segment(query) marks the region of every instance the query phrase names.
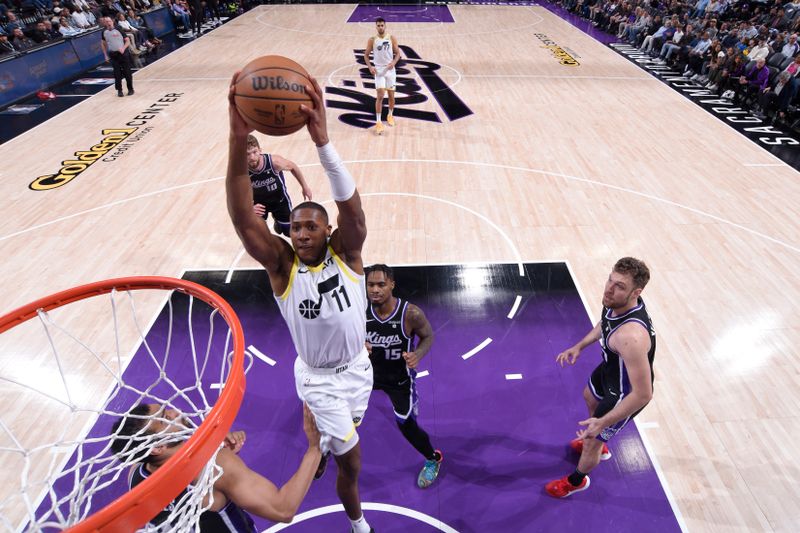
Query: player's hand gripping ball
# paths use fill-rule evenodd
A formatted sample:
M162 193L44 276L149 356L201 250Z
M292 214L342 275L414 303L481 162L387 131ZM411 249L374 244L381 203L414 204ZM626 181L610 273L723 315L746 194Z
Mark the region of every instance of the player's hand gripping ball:
M247 64L241 71L235 83L234 102L239 113L248 124L261 133L273 136L282 136L296 132L306 124L306 118L300 111L301 103L313 109L312 99L308 96L305 86L312 86L308 72L301 65L283 56L270 55L258 58Z

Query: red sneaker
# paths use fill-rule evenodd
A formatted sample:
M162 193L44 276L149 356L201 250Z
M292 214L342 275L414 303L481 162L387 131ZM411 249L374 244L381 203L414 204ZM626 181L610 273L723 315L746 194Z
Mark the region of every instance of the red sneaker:
M583 440L579 438L575 438L570 443L570 448L577 453L581 454L583 450ZM609 459L613 456L612 455L607 445L603 442L602 450L600 458L602 462Z
M590 480L589 476L586 476L580 486L574 486L569 482L568 477L566 477L552 481L546 484L545 489L550 496L557 498L564 498L574 493L583 491L589 488L590 484Z

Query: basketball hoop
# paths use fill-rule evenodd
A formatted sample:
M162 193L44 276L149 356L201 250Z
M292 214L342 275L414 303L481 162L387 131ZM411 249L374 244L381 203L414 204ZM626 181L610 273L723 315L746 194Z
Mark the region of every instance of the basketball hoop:
M66 400L58 399L56 393L44 386L39 390L12 377L0 376L0 392L18 386L26 395L32 392L46 400L56 400L58 407L94 418L89 425L100 424L100 417L120 417L139 403L162 403L171 407L186 405L187 418L196 428L170 460L137 486L97 511L103 490L126 479L125 473L136 460L121 460L110 453L110 443L116 435L92 436L83 435L35 445L21 445L22 439L0 419L0 437L9 436L14 445L0 448L0 452L14 452L15 462L24 462L19 491L4 499L0 497L0 525L13 526L22 521L21 529L36 531L53 527L76 533L95 531L131 531L141 527L163 510L183 491L188 491L174 507L187 507L168 521L176 531L183 530L211 505L211 487L222 471L214 464L214 459L239 409L245 388L244 335L238 317L226 301L210 289L188 281L164 277L128 277L97 282L77 287L42 298L0 317L0 333L5 333L35 317L40 318L64 385ZM49 313L55 309L110 293L116 349L95 349L53 321ZM86 408L74 401L67 384L69 371L61 367L64 359L54 341L56 336L81 356L84 349L94 357L100 371L110 373L116 382L108 398L98 398L102 405ZM133 291L169 291L168 333L164 356L157 356L137 320ZM128 369L120 356L120 316L127 310L116 301L121 294L128 298L139 345L157 375L149 385L127 384L123 378ZM41 449L67 449L68 462L52 465L43 482L31 481L29 469L37 452L48 462ZM173 306L188 305L186 322L191 348L174 354L173 329L184 327L183 319L173 317ZM191 351L193 367L185 383L168 375L169 368L177 358L186 369L189 355ZM224 341L215 335L215 325L221 318L227 326L222 357L210 358L212 348L222 345ZM195 330L207 328L209 332L206 350L196 350ZM26 507L26 513L10 521L5 507ZM220 388L219 398L209 406L204 388ZM109 362L109 354L115 354L119 363L116 371ZM68 421L62 421L64 429L70 428ZM68 463L70 468L65 475L62 470ZM27 492L41 492L32 498ZM174 341L179 346L186 339Z

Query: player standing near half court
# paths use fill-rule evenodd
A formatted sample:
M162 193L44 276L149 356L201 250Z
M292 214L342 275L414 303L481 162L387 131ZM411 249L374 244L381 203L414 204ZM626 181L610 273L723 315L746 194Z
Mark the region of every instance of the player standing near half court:
M434 337L432 327L421 309L415 305L394 296L392 292L395 286L393 270L386 265L378 264L369 268L367 276L367 293L371 303L367 311L367 341L370 345L370 356L374 369L374 390L384 390L391 400L397 424L403 435L426 460L417 480L419 488L427 488L437 479L443 458L441 451L434 449L427 433L417 424L418 408L418 398L416 384L416 369L420 360L429 352ZM414 347L414 337L419 340Z
M652 397L654 376L653 365L656 346L655 330L640 294L650 279L650 272L645 263L635 258L624 257L615 264L605 286L601 320L580 342L557 356L557 362L574 364L584 348L599 340L601 344L603 361L592 373L583 394L591 417L578 423L585 429L578 431L578 437L569 444L580 456L578 467L570 476L549 482L544 489L552 496L562 498L587 489L591 483L587 474L603 460L610 459L611 453L606 443L646 406Z
M395 103L396 73L395 67L400 58L399 49L396 38L386 32L386 21L382 18L376 18L377 35L370 38L365 51L364 58L370 72L375 78L375 84L377 93L376 104L376 123L375 132L380 135L385 130L382 121L382 112L384 93L388 91L389 109L386 122L391 126L395 125L393 114ZM374 59L370 61L371 51Z
M364 213L355 183L328 137L322 92L315 79L306 89L314 105L313 109L304 105L300 108L307 120L307 129L317 148L319 159L329 179L333 197L338 208L337 229L332 231L326 210L321 205L311 202L301 203L292 210L290 220L290 243L269 232L265 224L253 211L253 194L247 166L247 136L252 131L237 111L234 101L237 72L232 79L229 92L230 136L226 186L228 210L234 226L247 252L265 267L278 306L286 322L298 354L294 368L297 393L313 413L322 436L321 449L333 452L338 466L337 493L349 518L354 533L367 533L371 530L362 512L358 486L361 458L359 439L356 429L367 408L373 381L372 367L365 347L366 329L365 318L367 303L361 251L367 233Z
M253 190L254 201L253 208L255 214L266 220L269 213L272 213L274 223L273 227L276 233L282 234L288 237L290 225L289 221L292 204L287 188L283 172L287 170L293 174L302 188L302 193L305 200L312 200L312 193L304 178L301 170L295 163L277 154L270 154L262 153L257 138L251 134L247 136L247 154L248 170Z

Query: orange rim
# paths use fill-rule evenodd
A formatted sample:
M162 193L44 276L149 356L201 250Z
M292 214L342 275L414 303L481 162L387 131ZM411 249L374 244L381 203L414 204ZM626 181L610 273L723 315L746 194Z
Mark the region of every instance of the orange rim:
M0 317L0 334L36 316L39 310L48 311L78 301L108 293L115 289L122 291L157 289L164 290L175 290L199 298L218 310L232 331L234 355L229 375L217 401L207 417L192 436L168 462L136 487L81 522L64 531L72 533L133 531L141 527L162 510L183 490L187 487L201 469L210 459L230 429L241 403L245 387L244 362L244 336L241 324L234 310L223 298L204 286L188 281L168 277L139 276L105 280L76 287L39 299Z

